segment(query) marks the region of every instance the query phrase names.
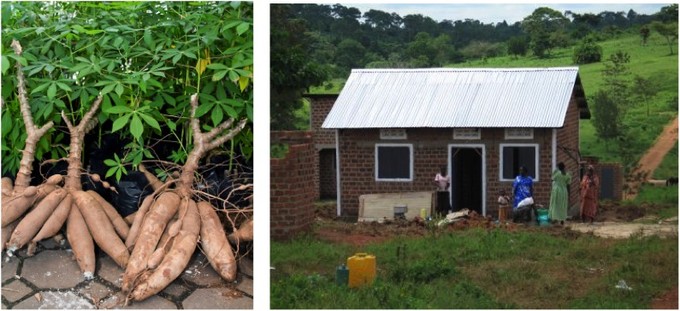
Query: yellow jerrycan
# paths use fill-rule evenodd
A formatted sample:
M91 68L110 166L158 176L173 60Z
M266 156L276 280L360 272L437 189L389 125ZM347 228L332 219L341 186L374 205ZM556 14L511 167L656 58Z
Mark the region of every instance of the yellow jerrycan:
M356 253L355 255L348 258L347 261L347 266L349 269L349 275L348 286L352 288L368 284L372 284L376 275L376 256L365 253Z

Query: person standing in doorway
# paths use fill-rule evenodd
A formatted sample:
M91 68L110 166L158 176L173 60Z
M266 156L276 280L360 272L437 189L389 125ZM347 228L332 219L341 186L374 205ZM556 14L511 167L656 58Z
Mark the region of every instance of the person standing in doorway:
M437 187L437 213L445 216L451 209L450 202L450 198L448 190L451 181L450 176L447 175L447 166L441 166L440 172L436 174L434 182Z
M570 173L566 172L564 163L560 162L557 166L559 168L552 173L552 186L549 209L549 218L555 222L559 221L562 226L567 217L568 201L569 203L570 186L572 177Z
M593 222L597 212L597 208L599 201L599 179L594 173L594 167L590 164L585 175L584 175L580 185L581 195L581 215L582 223L589 219L591 225Z
M533 204L524 205L520 206L520 202L533 197L533 179L527 175L527 169L523 166L519 166L519 175L515 179L513 183L513 194L514 198L513 205L513 221L516 222L521 218L524 220L531 219L530 211L533 211Z

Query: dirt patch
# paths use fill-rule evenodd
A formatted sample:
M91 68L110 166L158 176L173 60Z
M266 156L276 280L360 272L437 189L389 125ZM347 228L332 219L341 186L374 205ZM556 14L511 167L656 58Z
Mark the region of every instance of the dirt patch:
M678 310L678 286L670 290L658 297L653 299L651 305L651 309L669 309Z
M614 222L628 222L643 217L653 211L659 209L659 208L653 205L644 204L639 206L633 205L624 206L617 202L602 202L598 210L598 214L596 217L596 221L601 222L609 221Z

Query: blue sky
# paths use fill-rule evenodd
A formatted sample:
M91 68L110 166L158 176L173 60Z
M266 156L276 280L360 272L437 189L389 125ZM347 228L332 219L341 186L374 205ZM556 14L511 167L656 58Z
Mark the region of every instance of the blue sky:
M640 14L652 14L659 11L659 9L675 2L663 3L577 3L571 3L567 4L561 3L494 3L464 4L460 3L452 4L437 3L429 4L385 3L379 3L369 4L364 2L355 3L340 3L345 6L358 8L362 14L372 9L380 10L390 13L396 13L403 17L410 14L421 14L432 18L438 22L445 19L454 20L475 19L487 24L501 22L505 20L510 24L521 20L532 13L538 7L546 6L564 13L567 9L579 14L590 13L596 14L604 11L611 11L615 12L622 11L626 13L631 9Z

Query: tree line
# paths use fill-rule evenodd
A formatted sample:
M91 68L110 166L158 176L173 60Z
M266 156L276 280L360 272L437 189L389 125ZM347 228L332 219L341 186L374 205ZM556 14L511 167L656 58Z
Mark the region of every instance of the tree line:
M659 12L650 15L640 14L631 9L627 12L604 11L597 14L567 11L563 13L548 7L540 7L521 21L510 24L505 21L494 23L484 23L474 19L436 21L430 17L419 14L400 15L372 9L362 13L359 9L338 4L331 5L309 4L276 4L271 6L271 61L272 129L291 129L295 121L294 111L301 107L300 97L311 85L319 85L332 78L346 78L352 68L409 68L438 67L467 61L505 55L524 56L530 54L538 58L550 58L552 49L605 40L630 31L638 32L654 22L662 24L678 22L678 4L662 7ZM584 58L590 60L592 56Z

